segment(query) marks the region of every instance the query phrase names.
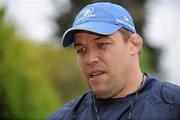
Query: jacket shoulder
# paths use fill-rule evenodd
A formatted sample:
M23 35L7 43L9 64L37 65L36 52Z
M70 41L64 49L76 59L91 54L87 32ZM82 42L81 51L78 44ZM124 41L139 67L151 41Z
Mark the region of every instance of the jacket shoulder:
M70 117L72 112L76 110L84 99L85 99L86 96L91 96L89 94L91 93L88 92L86 93L80 97L71 101L70 102L66 104L61 108L57 111L48 117L47 120L55 120L62 119L68 116Z
M171 104L175 104L179 106L180 106L180 86L175 85L171 83L164 82L163 84L162 82L161 93L161 94L164 100L169 103Z
M72 111L73 106L77 103L78 99L74 99L76 100L73 100L66 104L61 108L57 111L48 117L47 120L54 120L62 118L70 111Z

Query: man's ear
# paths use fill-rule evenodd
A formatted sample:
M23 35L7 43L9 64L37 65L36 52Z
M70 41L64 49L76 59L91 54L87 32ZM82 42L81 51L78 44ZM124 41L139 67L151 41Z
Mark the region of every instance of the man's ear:
M129 44L130 46L129 45L130 49L128 50L130 50L130 54L132 55L136 55L137 54L141 51L143 43L143 40L141 36L135 33L136 34L132 34L131 37L130 37L128 42L131 44Z

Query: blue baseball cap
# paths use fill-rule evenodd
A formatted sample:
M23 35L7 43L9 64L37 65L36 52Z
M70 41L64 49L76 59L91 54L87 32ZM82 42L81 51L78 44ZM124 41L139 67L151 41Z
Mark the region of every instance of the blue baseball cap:
M110 35L114 33L120 29L120 28L124 28L132 32L132 33L136 33L136 32L132 17L131 16L126 9L119 5L107 2L98 2L100 3L95 3L85 6L79 13L76 17L73 23L72 27L65 31L62 38L62 45L63 47L67 47L68 46L74 42L74 33L79 30L87 31L103 35Z

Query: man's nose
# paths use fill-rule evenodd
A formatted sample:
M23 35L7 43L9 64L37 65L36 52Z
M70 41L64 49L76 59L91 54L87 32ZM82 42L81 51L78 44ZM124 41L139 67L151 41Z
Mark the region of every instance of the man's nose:
M87 64L98 63L99 61L99 57L97 52L93 50L89 50L87 54L86 53L85 62Z

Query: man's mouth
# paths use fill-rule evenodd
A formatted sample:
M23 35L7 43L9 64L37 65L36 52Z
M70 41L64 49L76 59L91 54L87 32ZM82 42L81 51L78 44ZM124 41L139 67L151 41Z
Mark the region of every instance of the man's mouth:
M95 71L91 71L89 74L89 79L92 80L98 79L100 77L104 74L106 73L104 71L100 71L96 70Z

